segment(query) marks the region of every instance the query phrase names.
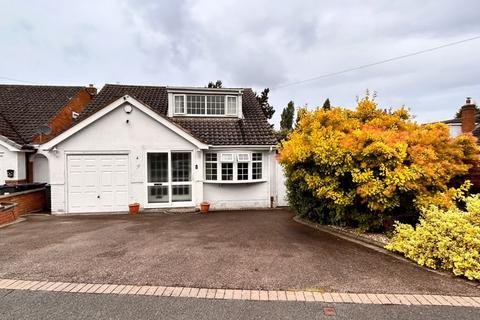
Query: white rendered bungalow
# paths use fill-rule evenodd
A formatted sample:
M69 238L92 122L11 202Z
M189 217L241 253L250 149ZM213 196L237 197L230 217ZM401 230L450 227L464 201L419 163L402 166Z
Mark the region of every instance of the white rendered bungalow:
M107 84L78 117L73 125L47 142L38 146L38 153L48 158L49 180L51 187L51 209L54 214L128 211L128 203L139 202L142 208L153 208L197 207L203 201L209 202L212 209L261 208L277 206L277 175L279 171L275 158L275 140L271 129L251 89L231 88L212 89L205 88L139 86L115 85Z

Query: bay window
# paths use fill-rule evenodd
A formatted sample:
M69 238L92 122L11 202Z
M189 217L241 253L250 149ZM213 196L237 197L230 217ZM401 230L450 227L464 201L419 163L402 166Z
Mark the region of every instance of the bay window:
M210 152L205 154L205 181L222 183L220 182L224 181L232 183L250 182L262 180L262 169L263 161L261 152L257 152L251 153L247 152L237 153L214 153Z

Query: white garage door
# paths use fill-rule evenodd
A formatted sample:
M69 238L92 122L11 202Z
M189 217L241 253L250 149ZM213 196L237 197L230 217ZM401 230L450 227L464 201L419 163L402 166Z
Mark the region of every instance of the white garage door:
M73 213L128 211L128 155L69 155L67 159L68 181L67 191L68 193L68 212Z

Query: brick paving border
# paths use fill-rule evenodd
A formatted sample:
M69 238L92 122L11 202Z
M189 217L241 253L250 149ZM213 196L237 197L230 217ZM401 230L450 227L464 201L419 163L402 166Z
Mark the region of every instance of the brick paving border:
M480 308L480 297L454 296L410 294L333 293L323 293L311 291L293 290L243 290L203 288L181 287L147 286L81 283L76 283L45 281L30 281L14 279L0 279L0 289L12 290L68 292L72 293L132 295L196 298L203 299L244 300L269 301L289 301L339 303L367 304L400 305L456 306Z

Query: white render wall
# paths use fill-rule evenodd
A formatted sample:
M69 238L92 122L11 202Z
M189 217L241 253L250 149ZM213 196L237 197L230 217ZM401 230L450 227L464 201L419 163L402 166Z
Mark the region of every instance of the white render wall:
M26 179L26 172L25 153L23 152L11 151L4 147L5 146L0 145L0 185L4 184L6 180L19 180ZM7 178L7 170L12 169L14 170L14 178Z
M48 160L44 155L40 154L37 154L28 159L33 162L32 163L33 167L32 169L33 173L33 182L44 183L49 183L50 181L49 171Z
M204 183L204 165L203 161L205 152L138 109L134 107L131 114L126 114L120 106L56 146L56 151L38 151L48 157L52 212L56 214L63 214L68 212L67 195L67 154L128 154L129 160L129 202L139 202L143 208L147 205L146 168L146 152L177 150L182 151L192 151L192 205L198 206L203 201L210 201L212 210L220 209L261 208L270 207L275 185L274 151L262 150L263 156L263 181L259 182L231 184ZM241 149L237 148L229 151L235 152L250 151L258 152L261 150L245 148ZM208 150L214 152L221 152L221 150Z
M67 175L66 168L66 154L129 154L129 202L139 202L143 208L146 201L146 151L158 151L177 150L192 151L197 150L195 146L138 109L134 108L130 115L126 113L119 107L69 138L56 146L56 151L41 151L48 159L49 164L52 204L52 212L58 214L67 213L66 192ZM193 191L194 201L199 203L202 199L195 199L195 191L196 187L194 182ZM193 161L195 166L195 155L194 151ZM195 169L192 176L196 178ZM199 168L203 167L198 163Z

